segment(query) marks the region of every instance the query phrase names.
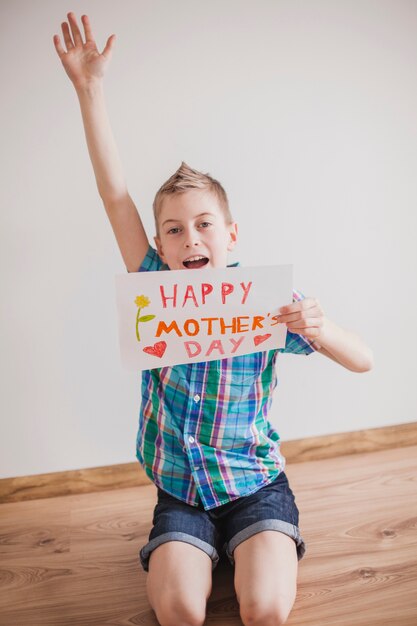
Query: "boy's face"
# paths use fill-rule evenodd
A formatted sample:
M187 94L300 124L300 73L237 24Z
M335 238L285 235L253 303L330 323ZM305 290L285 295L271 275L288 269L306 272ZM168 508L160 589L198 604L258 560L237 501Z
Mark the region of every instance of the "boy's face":
M227 266L227 253L233 249L237 240L237 223L226 224L224 215L214 194L205 190L197 189L164 197L158 221L159 231L159 236L154 237L159 255L171 270L180 269L198 269L206 267L223 268ZM187 260L196 257L203 257L205 259L184 264Z

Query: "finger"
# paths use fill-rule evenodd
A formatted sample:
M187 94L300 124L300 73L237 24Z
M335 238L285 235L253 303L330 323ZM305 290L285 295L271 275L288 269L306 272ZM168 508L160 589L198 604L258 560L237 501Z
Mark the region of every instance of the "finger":
M107 59L111 57L111 55L116 35L112 34L108 39L105 47L102 53L103 56Z
M285 323L292 322L300 318L300 311L296 311L295 313L289 314L279 315L277 320L281 323Z
M71 12L67 14L71 28L72 33L75 44L76 45L81 45L81 47L84 43L77 23L76 18L74 13Z
M318 337L322 331L322 329L318 327L300 328L296 328L292 327L287 329L290 333L296 334L300 334L307 337Z
M317 308L310 308L312 309L307 309L303 311L297 311L291 314L279 315L278 320L279 323L284 323L295 322L301 320L305 320L317 317L320 315L321 311Z
M282 307L279 310L280 313L293 313L294 311L305 310L314 306L316 306L317 302L315 298L304 298L304 299Z
M81 18L84 28L86 42L95 42L94 37L89 19L87 15L82 15Z
M59 36L54 34L53 41L55 48L60 59L66 54L64 49L63 49L61 45Z
M62 30L65 43L67 50L68 51L74 47L73 41L72 41L67 22L63 22L61 25Z
M317 329L313 328L315 329L303 330L289 331L293 333L291 334L296 334L302 337L306 340L311 341L316 339L321 336L320 335L320 329Z
M322 318L310 318L293 322L289 322L287 325L288 330L295 329L299 331L300 329L321 328L322 326Z

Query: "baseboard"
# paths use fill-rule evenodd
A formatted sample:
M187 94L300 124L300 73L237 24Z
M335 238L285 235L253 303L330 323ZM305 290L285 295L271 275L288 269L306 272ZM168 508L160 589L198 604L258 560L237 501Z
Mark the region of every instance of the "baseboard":
M0 503L12 502L87 493L147 485L152 484L139 462L131 463L19 477L0 479ZM288 464L326 459L342 455L378 451L395 447L403 447L417 445L417 421L393 426L285 441L281 443L281 450Z

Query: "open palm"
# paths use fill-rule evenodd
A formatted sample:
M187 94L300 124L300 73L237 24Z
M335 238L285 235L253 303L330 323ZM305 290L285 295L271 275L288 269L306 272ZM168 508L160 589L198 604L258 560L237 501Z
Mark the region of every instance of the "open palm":
M70 12L68 15L69 26L66 21L61 24L65 45L67 50L65 51L61 45L59 35L54 35L53 40L55 48L68 76L76 88L82 87L90 82L103 77L111 57L112 49L115 39L115 35L110 36L102 53L100 54L97 48L91 28L88 16L84 14L81 18L84 27L85 37L85 43L83 40L74 13Z

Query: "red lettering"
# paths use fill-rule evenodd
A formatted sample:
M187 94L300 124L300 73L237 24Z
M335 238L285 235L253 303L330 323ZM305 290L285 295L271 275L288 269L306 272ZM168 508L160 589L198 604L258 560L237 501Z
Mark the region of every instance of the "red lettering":
M188 285L186 289L186 294L185 292L184 300L182 306L184 307L185 304L188 299L192 299L194 302L194 304L197 308L198 306L198 305L194 291L193 287L192 285Z
M248 295L250 289L252 285L252 282L249 282L246 288L244 282L240 283L240 284L244 292L244 295L242 300L242 304L244 304Z
M201 346L198 342L194 341L185 341L184 344L186 350L189 358L190 357L191 358L196 356L200 354L201 352ZM192 351L192 345L196 350L197 351L193 352Z
M222 283L221 287L222 303L225 304L225 300L227 295L231 294L234 290L234 286L230 283Z
M219 350L220 354L224 355L224 351L221 340L213 340L210 345L208 351L206 352L206 356L209 356L213 350Z
M206 283L202 283L201 287L202 289L202 304L205 304L206 300L206 295L209 295L213 290L213 286L210 284Z
M237 348L241 345L242 341L246 338L243 336L238 340L237 341L232 338L229 338L233 346L232 353L232 354L236 352Z
M173 305L174 309L176 307L177 289L178 285L176 283L174 286L174 296L166 296L164 292L164 286L160 284L160 290L162 301L163 307L166 308L167 306L167 300L173 300Z

